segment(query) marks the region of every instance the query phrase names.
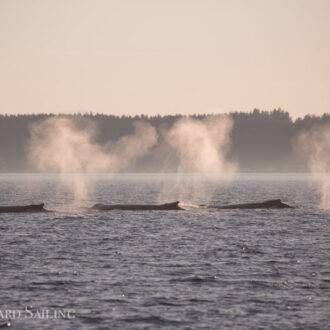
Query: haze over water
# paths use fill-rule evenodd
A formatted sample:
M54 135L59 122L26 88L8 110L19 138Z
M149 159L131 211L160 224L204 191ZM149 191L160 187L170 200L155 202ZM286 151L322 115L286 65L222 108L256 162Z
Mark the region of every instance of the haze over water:
M58 175L0 175L0 191L3 204L25 204L42 201L54 212L25 214L0 214L1 242L1 274L0 309L9 308L24 310L25 306L32 306L34 311L44 308L73 310L75 317L70 319L12 319L13 328L24 329L54 327L65 329L79 328L148 329L163 327L183 329L188 328L225 328L252 329L257 327L327 329L330 321L329 312L330 267L328 261L328 253L330 246L329 210L319 209L319 186L325 176L311 176L304 174L238 174L231 180L224 178L215 188L209 204L223 204L258 201L280 197L284 203L300 207L293 209L241 210L189 209L182 211L129 211L96 212L85 209L95 203L156 203L164 182L175 183L175 175L87 175L94 186L95 194L91 200L78 201L73 208L63 208L66 202L75 197ZM200 200L190 201L183 197L184 202L203 202ZM206 183L210 183L210 177L205 176Z

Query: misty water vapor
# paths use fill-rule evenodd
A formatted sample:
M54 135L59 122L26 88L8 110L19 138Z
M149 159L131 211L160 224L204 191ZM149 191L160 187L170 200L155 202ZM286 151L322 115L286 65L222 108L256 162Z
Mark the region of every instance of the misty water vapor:
M230 146L230 134L233 124L231 117L224 115L206 117L204 120L185 118L179 120L168 130L163 132L165 140L175 152L178 158L177 179L174 185L169 184L165 184L159 200L164 201L174 196L179 200L184 200L197 201L201 199L205 201L209 200L221 178L221 175L236 172L236 165L228 160L227 156ZM185 173L191 173L187 181Z
M160 137L155 127L147 123L139 122L134 123L134 133L120 138L116 141L109 141L102 145L97 142L98 128L94 123L84 118L75 121L65 117L48 118L32 126L30 130L29 159L40 171L61 173L63 182L73 191L73 200L86 200L91 197L93 186L88 181L86 174L103 172L114 173L131 169L135 160L146 155L150 149L157 145ZM170 128L161 130L161 144L167 146L158 155L159 162L164 164L164 172L169 172L165 162L167 155L166 150L175 155L177 179L174 183L165 180L158 201L166 202L175 200L198 201L208 201L224 173L233 173L237 167L226 158L230 145L230 134L233 123L229 116L221 115L206 118L202 120L187 118L178 119Z
M202 120L198 120L189 118L179 119L165 135L166 140L176 152L179 159L179 165L177 171L180 173L197 173L216 174L233 171L234 167L232 163L229 163L226 157L230 144L230 138L229 134L232 128L232 120L227 116L218 116Z
M50 118L33 125L30 130L30 136L31 136L28 153L30 162L37 167L38 170L45 172L53 172L62 174L62 181L73 189L74 200L83 200L88 198L91 193L92 188L83 174L105 172L115 173L122 170L133 161L142 155L157 142L157 134L155 129L149 124L138 122L134 124L134 134L123 137L116 142L109 143L103 147L96 142L98 130L96 125L92 122L85 119L78 122L65 118Z
M318 174L323 173L324 177L320 185L320 193L321 197L320 206L321 208L330 209L330 180L329 176L330 170L330 123L323 123L325 124L314 125L310 130L302 132L299 136L296 142L295 146L297 150L304 158L308 162L308 166L310 170L313 174Z

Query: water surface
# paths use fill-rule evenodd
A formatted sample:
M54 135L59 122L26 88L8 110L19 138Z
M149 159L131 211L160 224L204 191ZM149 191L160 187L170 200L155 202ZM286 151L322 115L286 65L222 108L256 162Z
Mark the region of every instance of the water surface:
M23 214L0 214L0 271L0 311L30 309L36 317L28 319L29 314L10 320L11 326L18 329L44 328L75 329L155 329L159 328L180 329L232 329L285 328L328 329L330 322L330 270L329 259L330 237L330 212L317 208L319 200L318 186L323 179L300 174L242 174L220 181L205 178L200 195L191 191L181 191L180 196L186 203L202 203L219 204L261 201L280 197L283 202L300 207L293 209L245 210L223 210L190 208L184 211L127 211L93 212L86 209L95 203L156 203L164 188L176 187L176 175L90 175L87 179L94 192L86 199L74 203L70 186L64 186L57 175L1 174L0 179L0 205L24 204L45 202L45 206L55 212ZM43 309L73 311L74 317L57 318L37 317L36 313ZM208 201L201 198L209 188ZM0 320L0 325L9 321Z

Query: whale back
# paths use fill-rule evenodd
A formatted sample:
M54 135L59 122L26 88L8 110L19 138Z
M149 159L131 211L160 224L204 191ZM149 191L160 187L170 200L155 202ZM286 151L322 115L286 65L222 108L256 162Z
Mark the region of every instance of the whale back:
M209 207L220 209L253 209L272 208L292 208L292 206L290 206L284 203L279 199L275 199L273 200L268 200L263 202L253 203L235 204L231 205L217 206L211 206Z
M282 203L281 199L276 199L274 200L269 200L264 202L264 205L271 208L271 207L278 208L290 208L292 207L286 204Z
M96 204L91 208L93 209L106 211L107 210L159 210L182 210L179 206L179 201L174 202L156 205L157 204L116 204L110 205L100 204Z
M12 213L31 212L41 212L46 211L44 208L44 203L40 203L42 204L36 204L26 205L20 206L22 205L10 206L0 206L0 213Z

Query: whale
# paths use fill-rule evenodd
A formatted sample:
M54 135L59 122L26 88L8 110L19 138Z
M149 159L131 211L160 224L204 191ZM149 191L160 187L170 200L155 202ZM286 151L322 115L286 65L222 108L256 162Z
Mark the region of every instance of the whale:
M122 210L140 211L155 210L183 210L185 209L179 206L179 201L174 202L162 204L156 205L158 204L114 204L110 205L102 204L95 204L92 209L101 211ZM201 205L199 206L205 208L218 209L271 209L294 208L289 205L284 203L279 199L275 199L273 200L268 200L263 202L253 203L236 204L226 205Z
M121 210L143 211L148 210L183 210L179 205L179 201L174 202L162 204L119 204L108 205L100 204L96 204L91 208L93 209L102 211Z
M236 204L219 206L217 205L211 205L207 206L210 208L221 209L272 209L277 208L275 209L290 208L295 208L285 203L284 203L279 199L275 199L273 200L268 200L263 202L251 203Z
M47 211L44 208L44 203L40 203L42 204L35 204L19 206L20 205L12 206L0 206L0 213L15 213L34 212L43 212Z

